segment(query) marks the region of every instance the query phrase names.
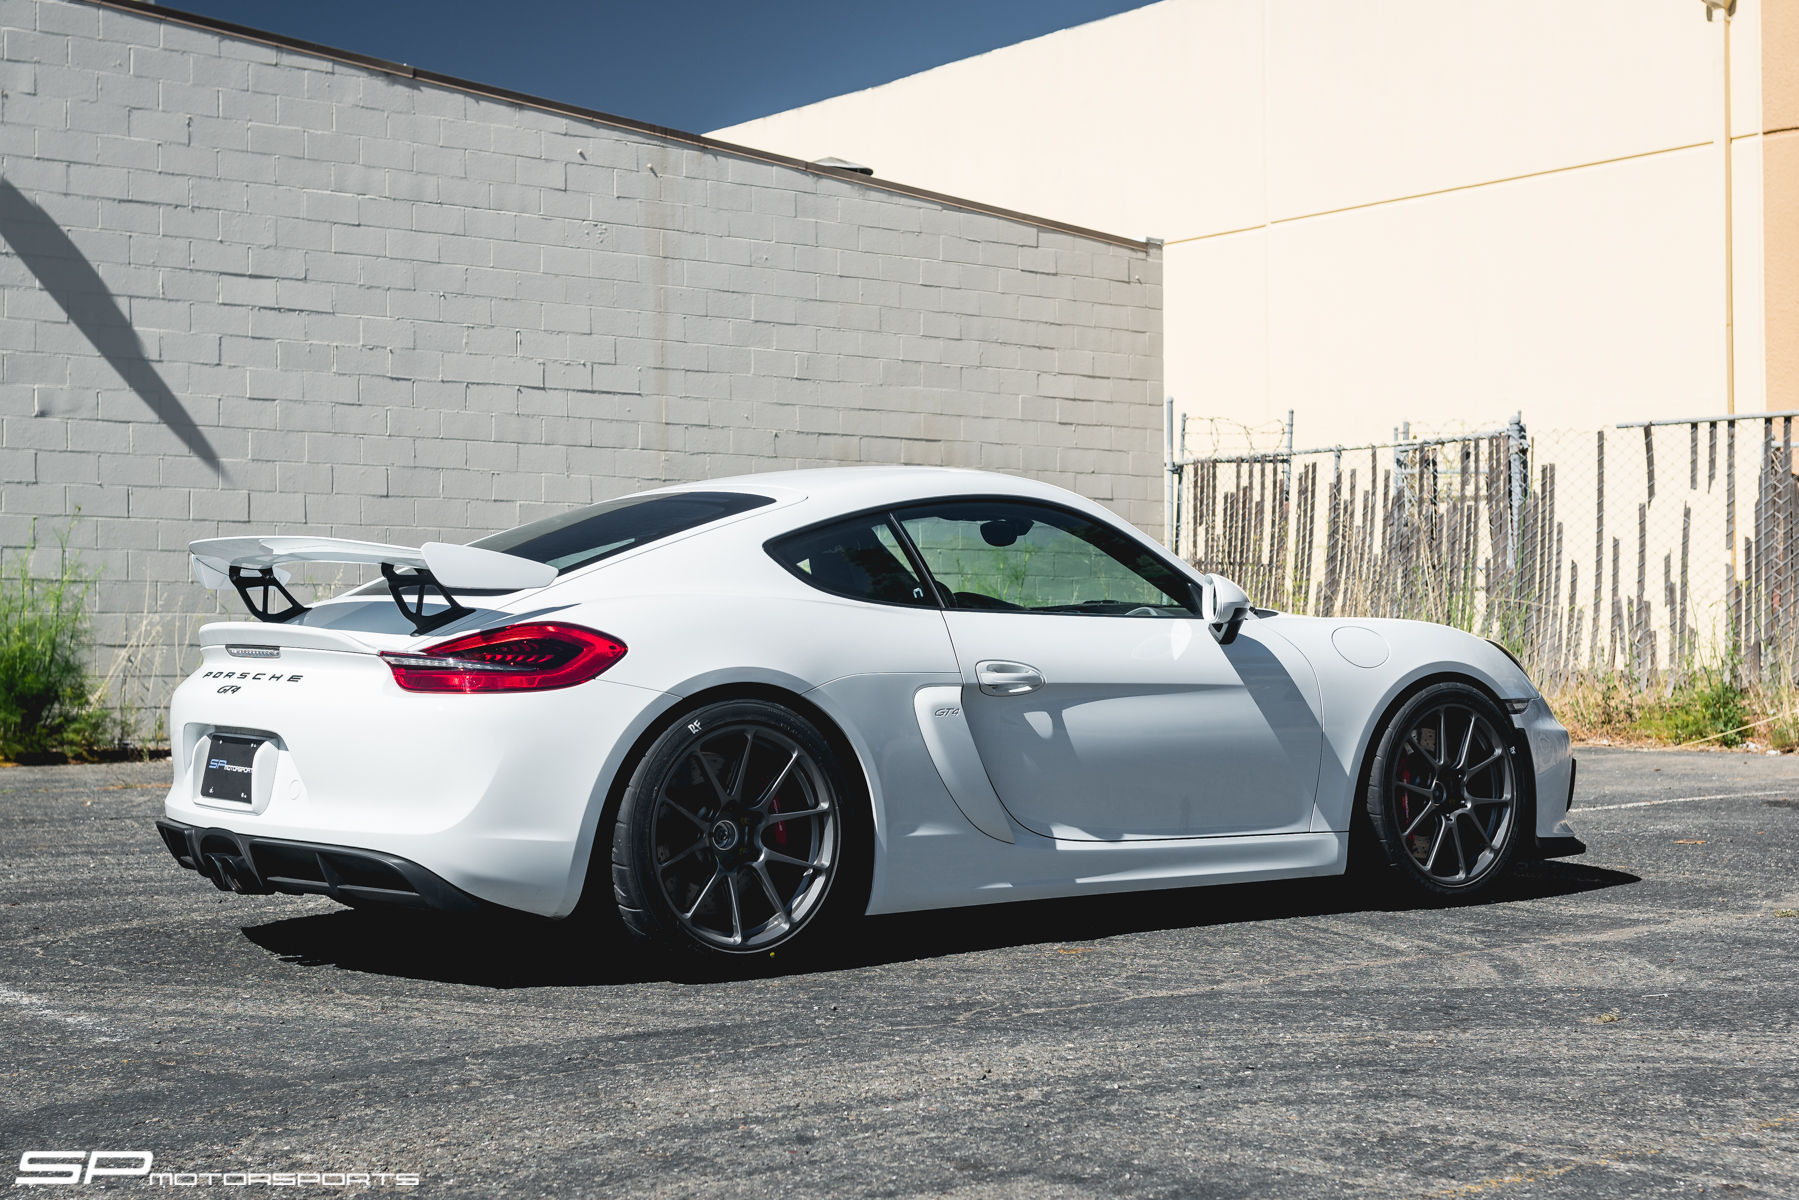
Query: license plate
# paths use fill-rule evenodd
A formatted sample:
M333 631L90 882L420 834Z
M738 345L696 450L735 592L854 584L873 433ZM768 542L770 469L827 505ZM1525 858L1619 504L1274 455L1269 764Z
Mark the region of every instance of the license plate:
M213 734L203 774L201 792L205 798L248 804L252 802L253 759L264 740Z

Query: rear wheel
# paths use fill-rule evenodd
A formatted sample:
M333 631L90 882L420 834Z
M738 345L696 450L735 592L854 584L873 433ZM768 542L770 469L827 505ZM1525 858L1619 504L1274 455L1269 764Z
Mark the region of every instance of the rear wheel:
M866 889L862 867L862 811L831 745L810 721L784 706L762 700L728 700L685 714L653 743L638 764L621 801L612 846L614 894L627 931L667 948L728 956L767 953L807 933L809 942L852 916Z
M1484 695L1465 684L1443 683L1426 688L1403 704L1385 729L1370 767L1366 811L1389 861L1411 884L1437 895L1467 896L1481 891L1504 872L1516 853L1523 810L1508 721Z

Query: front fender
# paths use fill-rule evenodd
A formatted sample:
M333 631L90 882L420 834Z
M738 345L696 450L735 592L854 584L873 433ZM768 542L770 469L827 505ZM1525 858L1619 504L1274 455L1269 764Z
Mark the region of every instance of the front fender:
M1361 770L1380 723L1401 696L1428 679L1451 676L1471 681L1498 700L1533 699L1546 717L1548 712L1527 678L1504 652L1477 636L1450 627L1423 622L1384 619L1312 618L1281 615L1264 619L1302 650L1317 673L1322 699L1325 746L1313 831L1347 831L1357 801ZM1553 741L1539 723L1537 735ZM1565 731L1560 758L1566 759ZM1544 769L1539 761L1537 772L1540 781ZM1533 736L1533 757L1539 752Z

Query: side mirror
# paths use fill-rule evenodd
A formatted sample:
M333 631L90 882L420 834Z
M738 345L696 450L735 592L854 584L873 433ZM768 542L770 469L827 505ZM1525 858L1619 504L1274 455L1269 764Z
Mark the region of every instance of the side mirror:
M1235 583L1219 575L1209 575L1202 605L1202 612L1214 637L1220 645L1229 645L1234 641L1244 620L1252 613L1253 607L1246 593Z

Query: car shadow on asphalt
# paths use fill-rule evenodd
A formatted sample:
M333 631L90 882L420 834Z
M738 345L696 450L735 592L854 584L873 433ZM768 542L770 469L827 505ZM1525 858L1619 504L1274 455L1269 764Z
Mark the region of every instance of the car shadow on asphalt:
M244 927L245 938L285 963L498 989L619 985L656 981L709 982L830 972L983 951L1088 942L1115 936L1316 916L1498 906L1575 895L1640 882L1637 875L1578 863L1549 861L1521 865L1475 901L1443 902L1400 891L1378 880L1333 878L1229 885L1017 903L867 918L849 944L710 965L652 954L627 938L615 922L557 922L520 916L452 917L363 909L314 914Z

